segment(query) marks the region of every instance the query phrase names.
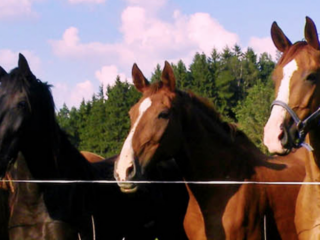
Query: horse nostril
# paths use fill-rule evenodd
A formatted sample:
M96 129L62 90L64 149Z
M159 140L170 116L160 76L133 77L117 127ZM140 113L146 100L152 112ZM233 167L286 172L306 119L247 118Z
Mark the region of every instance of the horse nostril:
M284 138L285 132L281 126L281 130L282 130L278 137L279 140L282 140Z
M128 179L132 179L135 175L136 171L135 172L135 167L136 166L132 165L128 167L126 171L126 176L127 174Z
M278 136L280 137L278 137L281 142L281 143L283 146L287 145L288 141L288 134L286 129L283 124L281 124L280 129L282 130L280 135Z

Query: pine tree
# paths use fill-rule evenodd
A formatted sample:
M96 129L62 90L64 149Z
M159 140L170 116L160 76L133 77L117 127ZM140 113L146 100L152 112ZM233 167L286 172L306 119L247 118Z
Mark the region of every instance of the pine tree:
M123 82L122 83L118 75L115 85L107 87L107 93L108 98L106 102L106 112L107 118L106 122L107 140L108 151L105 156L111 156L117 154L119 154L123 143L129 131L130 127L130 121L129 117L128 112L133 105L137 102L141 95L134 89L134 87L127 82Z
M193 59L193 63L190 66L190 71L192 79L192 89L195 93L207 98L211 100L213 100L215 96L214 83L214 76L211 71L210 68L207 58L207 57L203 52L202 54L196 53Z
M180 89L184 90L188 90L192 89L192 80L191 76L182 60L179 60L177 64L177 65L172 64L173 70L175 75L177 87Z
M83 99L80 105L78 112L78 117L77 126L79 134L80 143L79 145L79 149L89 151L93 151L93 149L91 149L89 144L87 144L87 141L89 141L89 133L87 129L88 121L88 119L91 113L92 103L94 100L95 102L95 97L93 94L92 101L85 102L85 100Z
M249 89L256 84L259 79L259 73L258 69L257 56L253 50L254 49L248 48L244 55L242 62L243 61L242 67L243 65L242 74L243 82L241 90L241 95L239 101L243 100L246 96Z
M274 88L271 80L266 83L259 81L248 91L248 95L244 101L239 103L235 109L236 116L238 120L239 126L258 147L266 153L267 151L262 142L263 136L263 128L269 116L270 112L270 105L272 101L274 92Z
M157 65L153 73L152 72L151 80L150 78L151 83L157 82L157 81L161 80L162 69L161 68L160 64L157 64Z
M81 150L88 150L96 153L100 155L104 156L108 150L107 147L107 141L106 141L108 133L106 130L106 123L107 119L105 105L105 101L103 91L103 86L100 86L98 94L92 98L90 113L87 117L86 124L84 130L86 133L86 140L81 142Z
M68 131L69 127L69 116L70 118L69 114L70 112L66 104L64 103L62 108L61 108L57 114L57 120L59 124L61 127L62 128L66 130L64 131Z
M259 75L259 79L261 79L261 81L265 83L269 80L273 70L275 66L275 64L272 60L271 56L266 53L262 53L264 54L261 54L258 63Z
M63 104L63 106L57 114L57 120L61 128L67 133L70 140L74 146L78 147L80 142L78 129L77 125L78 121L78 114L76 108L73 107L70 111L66 105L67 104Z
M235 46L236 54L232 53L228 47L225 48L221 54L220 62L218 71L216 73L216 79L215 83L216 89L217 95L216 93L215 103L217 108L227 119L231 119L235 120L235 115L233 111L233 107L235 107L239 99L239 91L241 82L240 79L241 75L239 76L240 63L238 58L240 54L239 52L239 47Z

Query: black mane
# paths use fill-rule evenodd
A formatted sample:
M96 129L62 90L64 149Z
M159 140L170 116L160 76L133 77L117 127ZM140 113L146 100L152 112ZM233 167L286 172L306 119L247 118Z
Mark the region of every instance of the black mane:
M181 101L189 103L187 108L193 105L197 112L196 116L201 116L202 121L202 125L214 138L218 138L226 144L230 146L236 146L240 152L241 152L249 157L245 158L250 161L252 165L264 165L268 163L264 162L260 162L261 159L266 160L268 157L261 152L248 137L244 132L237 128L235 124L227 122L223 120L221 114L216 110L214 105L211 101L206 98L198 96L191 92L187 92L176 90L177 94L181 97ZM256 161L257 158L260 161Z

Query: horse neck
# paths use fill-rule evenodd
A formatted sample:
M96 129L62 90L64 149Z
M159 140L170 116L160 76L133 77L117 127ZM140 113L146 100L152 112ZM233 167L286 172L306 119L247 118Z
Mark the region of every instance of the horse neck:
M320 150L319 145L320 147L320 128L316 128L316 129L311 130L307 136L306 141L306 142L310 144L314 149L312 152L309 152L309 159L306 159L305 163L306 165L306 174L308 178L313 181L320 181Z
M185 127L189 129L187 131L183 131L185 135L184 138L183 147L178 157L176 157L182 166L186 179L199 180L242 180L249 177L253 172L254 166L259 164L260 161L265 158L265 157L242 132L233 129L227 123L219 122L216 123L208 122L208 117L198 113L193 115L192 119ZM235 135L232 137L232 131L235 131Z
M189 181L239 181L250 178L254 171L255 166L262 158L262 154L253 145L241 132L237 132L232 136L233 129L225 123L219 122L210 122L208 117L198 112L192 114L191 119L185 116L183 118L183 139L182 147L179 153L174 157L182 171L184 178ZM196 199L202 212L204 219L207 238L226 239L225 230L222 223L225 210L230 200L236 193L242 189L240 185L211 185L190 184L189 187Z
M91 166L81 154L70 142L67 137L57 125L56 126L57 131L55 136L48 134L44 134L38 131L39 135L35 134L32 139L26 139L21 143L22 148L21 152L24 155L32 176L36 179L67 179L71 180L88 179L92 179L93 177Z

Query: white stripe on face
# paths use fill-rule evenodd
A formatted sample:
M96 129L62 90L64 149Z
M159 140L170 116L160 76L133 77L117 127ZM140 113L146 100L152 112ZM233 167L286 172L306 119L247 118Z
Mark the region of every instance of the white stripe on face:
M151 106L152 102L149 98L145 98L139 107L139 115L136 121L130 131L123 145L118 162L116 167L116 171L119 177L120 182L121 181L125 181L127 178L127 169L133 166L134 162L134 153L132 145L132 139L136 129L143 115L150 106Z
M280 128L284 121L286 113L286 111L282 106L275 105L272 109L271 114L267 123L264 129L264 143L268 148L269 152L274 153L283 153L284 151L283 147L279 138L282 133L282 131ZM290 82L293 74L298 68L296 61L292 59L283 69L283 78L281 81L276 100L279 100L287 104L289 103L290 91Z

